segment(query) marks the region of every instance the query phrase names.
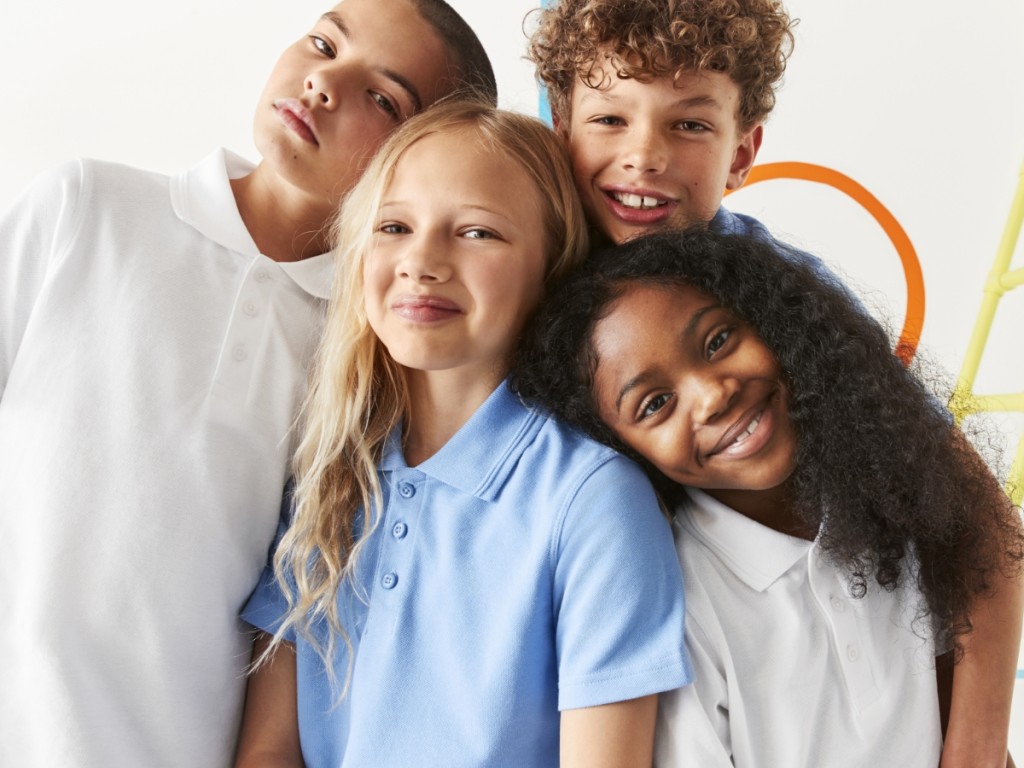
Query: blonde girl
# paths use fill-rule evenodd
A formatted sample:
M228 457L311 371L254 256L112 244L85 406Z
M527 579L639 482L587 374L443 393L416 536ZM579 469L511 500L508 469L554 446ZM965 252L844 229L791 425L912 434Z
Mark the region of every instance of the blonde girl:
M504 382L518 336L548 286L581 261L586 249L585 226L565 154L553 133L534 119L470 102L450 102L412 119L387 142L344 204L337 229L337 270L327 324L307 404L293 492L286 493L280 542L243 616L260 631L253 651L260 661L250 682L237 764L331 766L630 766L650 763L657 693L689 682L689 663L682 643L683 589L667 523L642 472L627 460L521 402Z

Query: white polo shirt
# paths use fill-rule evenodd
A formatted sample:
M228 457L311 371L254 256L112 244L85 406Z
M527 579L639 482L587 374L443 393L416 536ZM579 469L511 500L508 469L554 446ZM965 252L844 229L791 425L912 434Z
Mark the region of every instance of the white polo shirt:
M871 583L867 597L856 599L849 594L846 577L829 565L816 544L781 534L754 522L699 491L688 491L692 501L676 512L677 551L683 565L687 607L687 642L694 668L694 685L661 696L655 763L659 766L735 766L745 768L849 768L938 765L941 741L933 647L927 622L912 624L916 594L909 590L890 593Z
M252 169L238 158L220 151L176 179L94 160L71 163L41 178L0 222L0 765L75 767L225 766L232 761L250 641L236 616L261 571L274 532L291 447L289 429L305 385L305 369L319 330L332 267L326 255L295 264L278 264L258 252L237 212L228 181Z

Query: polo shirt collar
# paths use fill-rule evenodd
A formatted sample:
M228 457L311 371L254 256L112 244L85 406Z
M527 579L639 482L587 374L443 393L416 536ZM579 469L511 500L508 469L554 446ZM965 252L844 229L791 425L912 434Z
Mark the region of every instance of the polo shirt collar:
M251 162L221 147L197 165L171 179L170 192L172 206L177 216L210 240L231 251L250 257L262 256L239 215L230 180L250 174L256 168ZM320 299L328 299L333 271L331 254L321 254L296 262L273 262L304 291Z
M493 501L512 472L523 452L546 421L547 416L523 403L505 381L499 385L456 434L434 455L414 469L450 486L486 501ZM401 429L396 427L388 438L380 468L385 471L408 469L401 448Z
M707 227L713 232L730 235L737 234L741 234L743 229L741 221L731 212L723 206L720 207Z
M788 571L815 546L812 542L778 532L748 518L700 490L687 488L686 492L689 498L676 512L677 518L685 516L688 529L682 535L696 535L705 546L713 550L732 572L754 590L763 592Z

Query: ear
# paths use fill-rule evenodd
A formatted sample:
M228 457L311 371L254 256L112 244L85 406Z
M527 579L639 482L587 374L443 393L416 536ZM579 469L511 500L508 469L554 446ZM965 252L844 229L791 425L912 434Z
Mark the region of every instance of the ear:
M729 170L726 188L730 190L738 189L744 182L753 166L763 138L763 124L758 123L742 135Z

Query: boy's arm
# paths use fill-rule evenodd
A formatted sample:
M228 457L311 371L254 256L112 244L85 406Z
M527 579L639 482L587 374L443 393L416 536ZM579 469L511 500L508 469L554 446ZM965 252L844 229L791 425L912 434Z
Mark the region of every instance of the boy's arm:
M297 718L296 669L294 646L286 641L278 646L271 657L258 667L249 677L244 711L235 764L236 768L278 768L293 767L302 768L304 764L301 752ZM259 632L254 643L252 658L254 662L261 658L271 639L270 635Z
M560 768L633 768L651 765L653 760L654 731L659 697L655 694L636 699L599 706L562 711L560 725Z
M945 768L981 768L1006 766L1010 708L1021 641L1022 620L1024 616L1024 583L1019 562L1011 562L1002 541L994 541L993 546L994 557L998 558L998 566L993 573L993 591L977 597L971 610L972 632L962 638L964 656L954 668L949 720L940 767ZM1012 508L996 480L992 478L978 502L978 509L1005 508L1017 532L1022 528L1018 512ZM983 463L982 459L958 430L958 448L966 463ZM1000 536L1003 531L997 529L993 536Z

